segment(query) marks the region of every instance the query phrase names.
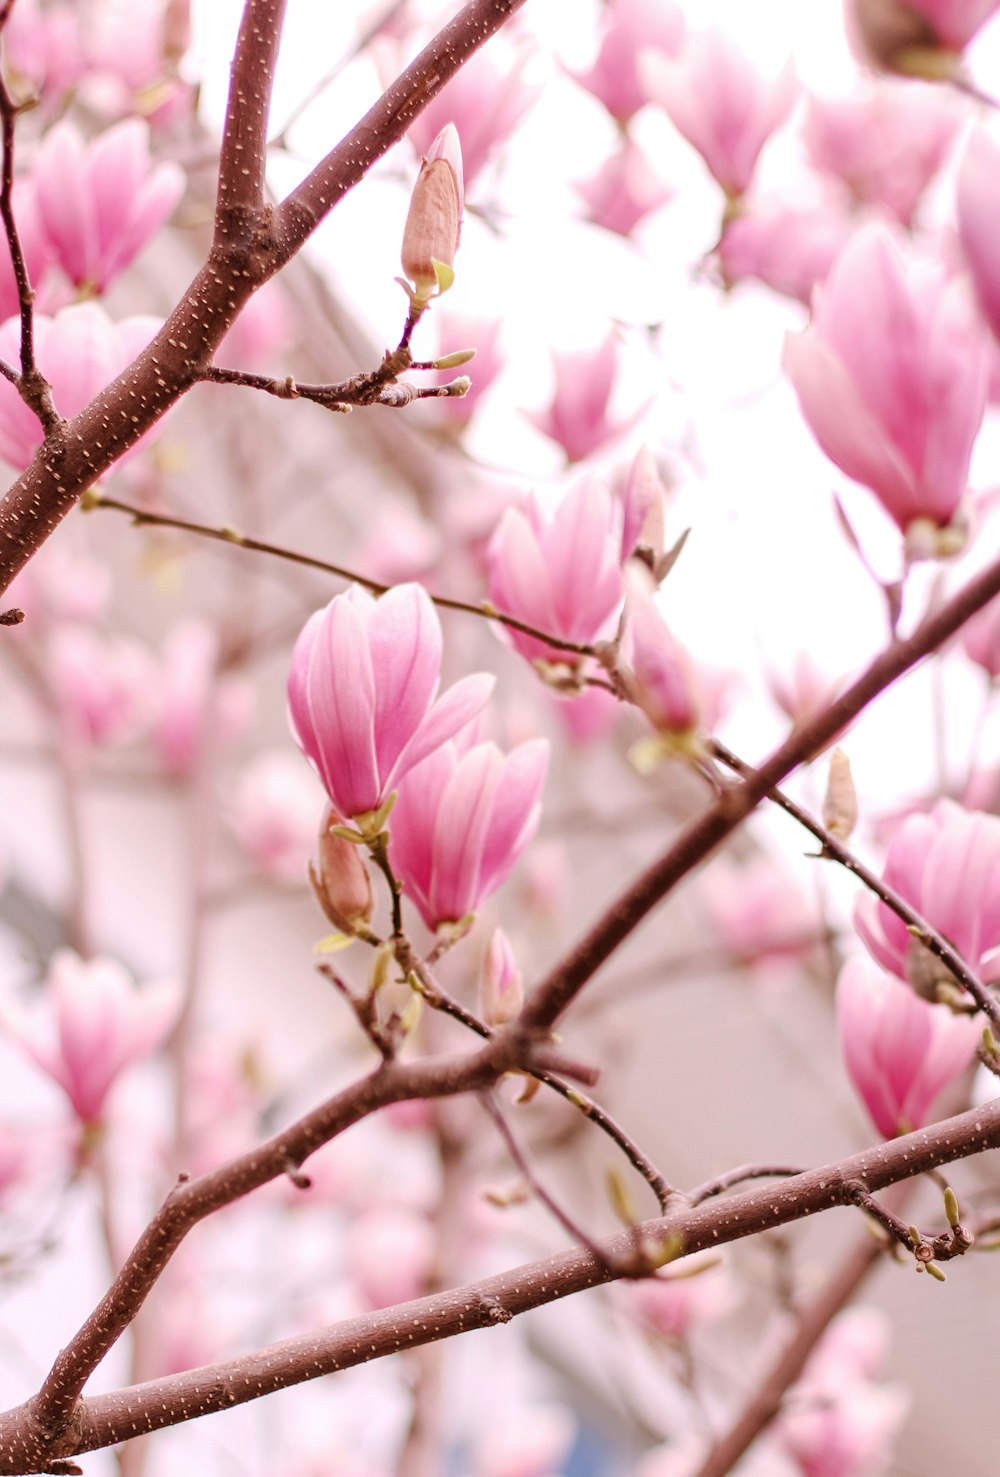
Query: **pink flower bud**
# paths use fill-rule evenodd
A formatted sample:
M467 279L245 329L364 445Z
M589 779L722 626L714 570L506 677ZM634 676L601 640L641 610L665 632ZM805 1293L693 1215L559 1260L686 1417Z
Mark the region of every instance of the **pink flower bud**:
M314 890L324 912L334 928L347 935L354 935L358 925L367 923L372 916L374 901L369 873L356 844L333 832L339 818L328 807L320 827L317 865L309 868Z
M248 685L242 677L218 672L218 635L208 623L194 618L177 622L164 643L162 668L156 688L157 714L152 737L161 763L168 775L186 775L194 769L206 745L220 747L234 740L249 721L252 696Z
M313 764L335 809L344 818L368 817L382 806L406 772L464 727L478 714L488 697L495 679L483 673L463 678L435 702L442 655L441 629L432 602L422 587L410 584L395 587L377 601L355 585L308 621L294 648L288 686L289 714L295 740Z
M447 290L453 279L452 268L459 244L463 206L463 178L462 157L458 134L453 124L448 123L437 136L421 166L412 195L404 231L401 259L404 274L415 287L415 301L425 305L430 298Z
M167 161L154 167L150 155L148 124L134 118L123 121L87 143L72 123L60 122L45 135L33 172L39 218L52 254L73 285L103 293L168 219L184 191L184 175L178 165Z
M174 985L165 983L137 987L124 969L113 959L82 960L70 950L59 950L52 956L47 979L47 1000L35 1011L7 1008L2 1022L40 1068L62 1088L80 1121L88 1125L102 1120L108 1095L117 1079L128 1066L152 1052L163 1041L177 1012L178 998Z
M787 338L783 364L795 387L803 412L822 449L847 475L870 488L903 532L923 526L957 535L973 444L980 428L986 401L988 358L986 337L961 282L950 280L942 264L902 251L882 227L864 227L849 243L815 296L812 323L803 333Z
M918 997L908 985L876 969L865 959L851 959L842 969L837 984L837 1014L842 1053L849 1076L878 1131L887 1137L922 1127L932 1119L932 1107L940 1092L966 1070L973 1057L982 1030L974 1018L954 1015L945 1005L933 1005Z
M524 1001L523 978L505 932L497 927L491 937L480 973L479 988L480 1010L483 1019L492 1026L500 1026L508 1023L519 1014Z
M622 491L623 521L621 553L622 564L630 557L637 557L654 571L664 553L665 519L668 490L655 461L647 446L643 444L628 470Z
M102 637L87 628L66 626L56 629L49 642L47 672L53 695L67 735L75 742L100 746L122 744L139 736L149 725L156 686L156 666L150 653L141 644L126 637Z
M543 740L527 741L505 757L493 743L469 744L460 740L439 747L403 779L390 822L390 858L394 870L430 930L474 915L484 900L504 881L536 831L540 814L540 796L548 762L549 745Z
M713 724L719 708L711 693L699 681L690 657L668 630L656 606L652 581L642 569L632 566L627 573L628 623L625 650L628 667L624 680L628 696L642 709L657 732L684 739Z

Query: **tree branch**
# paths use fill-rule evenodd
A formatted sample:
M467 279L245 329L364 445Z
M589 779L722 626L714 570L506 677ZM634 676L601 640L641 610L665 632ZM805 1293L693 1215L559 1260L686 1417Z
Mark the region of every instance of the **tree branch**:
M497 1326L524 1312L613 1279L608 1266L627 1266L638 1237L641 1245L682 1245L683 1256L731 1242L836 1207L852 1205L858 1182L872 1193L940 1166L1000 1146L1000 1099L937 1124L873 1147L831 1165L807 1171L781 1184L753 1188L727 1199L713 1199L698 1207L679 1207L663 1218L646 1222L598 1243L601 1262L579 1247L471 1284L358 1318L210 1366L78 1401L59 1440L40 1428L32 1402L0 1415L0 1475L44 1471L49 1463L240 1404L317 1377L477 1328ZM454 1085L459 1076L487 1075L482 1056L405 1068L398 1064L366 1080L366 1091L382 1105L399 1098L378 1093L379 1078L406 1073L407 1095L437 1095L486 1085L472 1080L463 1089ZM259 1151L174 1192L215 1208L228 1200L236 1166L242 1181L264 1182L258 1158L264 1151ZM355 1089L318 1112L328 1113Z
M247 223L263 210L269 113L285 10L285 0L246 0L232 63L220 159L215 224L215 241L218 246L229 240L235 226L236 240L244 239Z

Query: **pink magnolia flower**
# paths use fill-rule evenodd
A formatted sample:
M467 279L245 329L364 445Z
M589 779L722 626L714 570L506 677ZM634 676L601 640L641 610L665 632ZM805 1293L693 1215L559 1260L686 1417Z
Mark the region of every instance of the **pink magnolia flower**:
M801 209L771 205L752 208L727 222L718 250L718 258L725 286L730 287L750 278L759 280L775 291L809 305L816 285L826 278L836 259L858 229L857 221L835 206Z
M608 736L622 711L622 705L617 696L600 687L588 686L569 697L556 693L549 694L551 707L570 744L579 747L598 743Z
M597 349L554 354L555 388L549 407L542 413L529 413L529 418L538 429L562 447L569 463L582 460L622 433L630 422L613 422L609 415L609 402L617 374L618 360L614 335L610 334Z
M262 872L280 882L304 884L315 836L316 823L324 801L324 795L312 773L292 755L282 750L272 750L259 755L241 771L235 787L231 820L232 828L249 857Z
M87 142L71 122L59 122L46 134L34 166L33 177L40 221L51 253L74 286L104 292L169 218L184 191L184 173L174 162L152 165L148 125L138 119L127 119Z
M12 71L26 79L47 99L58 98L83 77L88 65L81 34L83 21L76 6L60 2L40 10L38 0L20 0L12 9L4 28L5 61Z
M540 815L540 797L548 762L549 746L545 740L528 740L506 756L491 742L470 745L461 738L439 747L403 779L390 824L390 860L407 896L414 901L428 927L433 930L446 923L455 923L471 915L501 885L534 835Z
M114 323L97 303L87 302L66 308L53 318L35 316L36 361L51 385L58 414L68 418L77 414L141 352L161 326L160 321L150 317L138 316ZM38 420L9 381L0 378L0 458L19 470L30 464L44 437ZM10 364L19 364L20 321L15 316L0 325L0 357Z
M834 677L820 667L807 651L800 650L795 654L790 667L783 671L765 663L764 678L770 697L786 716L795 724L805 723L832 702L842 683L841 677Z
M858 203L883 206L905 225L911 224L922 195L943 163L962 120L961 108L951 94L926 88L887 84L852 97L831 99L811 98L802 135L813 167L842 181Z
M680 1274L662 1275L641 1280L629 1285L625 1306L644 1325L655 1333L672 1340L684 1339L695 1328L716 1320L729 1311L735 1300L735 1290L730 1275L723 1266L714 1265L711 1258L686 1257Z
M967 811L953 801L940 800L929 813L909 814L893 833L883 874L885 881L937 931L945 936L974 972L990 974L991 954L1000 944L1000 817ZM904 921L867 891L859 896L855 911L855 926L867 949L879 964L902 979L920 986L925 967L922 947L916 944Z
M1000 267L996 245L1000 228L1000 212L997 207L997 181L1000 177L1000 144L982 128L977 128L972 134L959 171L957 190L957 222L961 244L972 278L978 303L995 339L1000 340Z
M803 333L787 338L783 361L805 416L822 449L847 475L869 487L904 533L916 525L941 531L956 523L966 490L971 451L985 410L988 367L987 341L961 283L950 279L942 264L903 253L883 228L864 227L847 245L824 284L816 290L812 323Z
M713 177L730 197L742 195L750 185L762 147L789 115L796 96L796 79L788 66L776 80L765 79L753 66L735 39L722 31L708 30L690 38L676 62L654 55L643 57L642 73L650 98L664 108L681 134L700 153Z
M796 881L776 866L771 858L760 854L740 866L725 857L718 858L705 876L704 896L711 922L723 947L740 960L771 963L780 958L799 958L823 938L823 920L816 899L803 891Z
M649 448L643 443L630 465L621 488L623 519L621 554L622 564L635 555L655 568L664 553L666 510L669 489Z
M491 158L507 141L538 97L540 89L524 81L525 58L517 60L510 56L501 64L495 47L478 52L441 90L411 125L408 136L422 156L427 156L433 139L449 123L454 125L462 142L462 153L466 182L471 185Z
M345 818L366 818L381 807L405 774L477 716L487 699L494 679L484 673L465 677L435 702L443 648L440 625L430 598L420 586L397 585L377 601L355 585L309 619L294 648L288 686L290 720L296 741L315 767L336 810Z
M465 427L471 420L480 400L503 369L505 358L500 345L502 322L497 319L463 317L443 311L438 321L440 355L466 348L474 348L476 352L474 359L460 370L440 371L437 377L441 383L454 379L457 372L468 374L472 382L470 390L464 397L449 397L433 402L436 410L455 425Z
M53 632L49 644L46 669L52 695L68 737L77 742L99 746L125 743L144 733L150 721L156 684L156 665L149 651L139 643L126 637L104 637L84 627L63 625Z
M622 601L622 580L620 564L622 513L621 505L597 479L584 479L565 496L550 519L545 517L534 500L525 509L507 508L490 543L488 557L490 599L495 608L545 632L578 643L588 643L600 636ZM528 659L576 665L574 656L517 631L506 631L513 646Z
M645 154L634 140L626 136L590 179L576 184L575 188L587 207L586 220L627 238L642 218L664 204L673 193L655 174Z
M102 1120L108 1095L120 1075L133 1063L150 1054L166 1037L179 1005L176 987L164 982L137 987L125 969L113 959L101 958L86 962L70 950L62 949L53 954L47 977L47 999L35 1012L8 1006L2 1016L4 1025L39 1067L63 1089L81 1123L96 1123Z
M641 51L652 50L676 57L683 43L685 26L683 14L673 0L608 0L605 9L607 21L597 58L588 72L574 75L576 81L598 99L617 122L625 124L648 100L640 79L639 58Z
M954 1015L946 1006L932 1004L920 998L909 986L858 958L845 963L837 983L837 1015L841 1048L847 1072L878 1131L886 1137L919 1128L931 1121L933 1104L943 1089L960 1076L972 1060L982 1029L974 1018Z
M985 606L963 626L961 636L963 648L967 657L986 672L994 681L1000 678L1000 600L995 599Z

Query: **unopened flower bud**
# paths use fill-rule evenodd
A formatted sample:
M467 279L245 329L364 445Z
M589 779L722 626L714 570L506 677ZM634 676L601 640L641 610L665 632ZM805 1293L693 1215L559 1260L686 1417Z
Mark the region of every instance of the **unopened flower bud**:
M830 757L830 764L826 791L823 802L822 817L824 826L838 839L844 841L848 840L855 827L858 816L858 804L848 757L840 747L834 749Z
M310 867L310 877L318 900L329 921L344 934L351 935L370 920L373 910L373 897L369 873L356 844L336 833L336 812L329 808L325 812L319 836L318 864Z
M457 132L453 124L448 124L437 137L423 162L412 194L403 237L401 261L405 276L415 287L414 302L421 307L448 288L453 280L453 263L459 245L463 203L463 177L461 151Z
M519 1014L524 1001L523 980L506 935L502 929L497 928L492 935L481 969L479 987L481 1014L490 1026L506 1025Z

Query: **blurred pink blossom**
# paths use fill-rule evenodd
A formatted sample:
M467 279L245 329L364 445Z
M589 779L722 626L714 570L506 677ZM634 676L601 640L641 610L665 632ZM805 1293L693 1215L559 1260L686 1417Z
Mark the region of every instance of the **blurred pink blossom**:
M56 410L65 418L75 416L139 354L162 325L159 320L141 315L114 323L96 302L86 302L66 308L52 318L35 315L36 361L51 384ZM0 378L0 457L20 471L30 463L44 436L38 420L9 381ZM20 321L15 316L0 325L0 357L10 364L19 364ZM139 448L133 447L127 455L131 455Z
M686 1258L680 1272L640 1280L628 1286L626 1305L631 1313L653 1332L672 1340L685 1339L695 1328L714 1321L728 1312L733 1305L736 1295L731 1276L723 1266L713 1265L710 1258Z
M618 371L618 357L615 338L611 332L597 349L554 354L555 386L551 402L544 412L528 412L528 417L538 430L562 446L567 462L581 461L624 432L632 421L612 421L609 412L609 404Z
M643 57L640 70L650 99L664 108L678 130L701 155L713 177L731 198L744 194L751 183L762 147L788 116L796 99L797 83L789 66L775 80L761 76L740 45L728 33L712 29L690 36L676 62L654 54Z
M400 782L398 800L390 818L390 858L395 871L430 930L476 913L484 900L504 881L536 831L540 814L540 797L548 762L549 746L545 740L526 741L506 756L491 742L470 745L459 740L438 747Z
M590 477L575 485L563 498L552 516L547 519L534 499L525 509L507 508L490 543L488 555L490 599L496 609L542 631L576 643L588 643L603 635L622 598L621 552L622 506L598 480ZM505 636L524 657L576 666L579 659L532 636L505 628Z
M41 8L38 0L17 0L4 26L5 63L12 71L28 81L48 100L58 99L85 74L89 65L82 39L83 20L76 5L58 3Z
M82 626L61 625L50 637L46 669L52 696L69 737L74 741L99 746L127 743L146 731L151 720L156 689L156 665L148 649L130 638L103 636Z
M757 279L775 291L809 305L815 287L825 279L838 256L859 228L856 220L833 206L804 209L771 205L751 208L728 221L718 247L718 257L725 286L731 287L749 278Z
M664 550L666 510L669 490L648 447L643 444L630 465L621 488L623 519L621 554L623 564L640 550L655 564L662 557Z
M846 246L825 283L816 290L811 326L786 340L784 363L806 418L822 449L848 476L870 488L903 532L925 524L938 531L958 522L966 490L971 453L985 410L988 364L986 339L960 281L952 281L940 263L903 251L883 228L865 227Z
M34 634L56 622L65 621L74 624L84 624L96 621L106 614L111 596L112 574L109 565L93 557L83 549L62 538L47 541L8 588L7 595L12 603L25 609L32 619L22 627L11 628L12 632Z
M993 976L992 955L1000 943L1000 818L966 810L951 800L940 800L928 814L918 813L907 816L892 834L883 873L884 880L937 931L945 936L975 973ZM921 984L923 946L918 944L901 918L866 890L857 899L854 924L868 951L880 965L902 979Z
M443 311L438 321L440 355L466 348L475 348L475 358L459 372L468 374L473 384L465 396L444 398L434 402L439 412L454 424L463 427L468 424L480 400L504 367L505 357L500 347L501 321L497 319L462 317ZM454 379L457 371L439 371L436 377L440 384Z
M184 193L184 172L173 162L152 163L148 124L132 117L87 141L72 123L61 121L46 133L32 171L39 218L53 258L76 288L104 292L165 223Z
M883 206L905 225L911 225L922 195L944 162L963 117L959 101L949 93L913 85L885 83L862 94L836 99L811 98L802 135L813 167L840 180L859 204Z
M22 252L31 288L35 292L34 307L36 312L50 311L60 305L52 288L49 270L53 260L53 253L41 224L35 187L31 177L22 177L15 180L12 196L12 205ZM0 234L0 321L19 313L19 298L6 232ZM20 366L16 358L13 363Z
M285 883L305 883L309 859L325 797L313 774L292 755L283 750L269 750L257 756L241 770L233 794L232 827L251 860L268 876Z
M487 1424L476 1437L474 1448L476 1477L550 1477L562 1470L575 1435L575 1423L568 1409L555 1405L520 1405L505 1412L502 1420Z
M779 957L798 957L812 948L823 936L823 921L815 899L806 892L768 856L760 854L739 865L725 857L717 859L706 873L703 885L705 902L713 925L723 946L738 959L748 961L769 961Z
M782 671L767 662L764 673L767 689L773 701L794 724L804 724L832 702L841 685L841 679L824 671L807 651L799 650L794 656L789 667Z
M641 219L664 204L673 193L654 172L646 155L634 140L626 136L593 176L585 181L576 183L575 188L587 207L587 221L627 238Z
M256 370L266 366L277 368L275 359L286 350L292 335L292 305L281 282L273 278L259 289L242 309L216 351L213 361L220 366Z
M882 1464L909 1403L901 1386L875 1385L869 1382L881 1358L885 1340L885 1321L871 1308L855 1308L836 1317L809 1360L801 1378L787 1395L775 1429L781 1443L803 1477L865 1477Z
M957 222L961 244L972 278L979 306L996 340L1000 340L1000 264L998 260L997 243L1000 227L997 182L1000 177L1000 144L980 126L972 134L962 160L957 182Z
M471 185L478 177L491 157L502 148L539 95L540 88L524 82L525 57L515 61L509 53L501 59L502 48L492 47L477 52L470 60L439 92L411 125L408 135L420 155L426 157L432 141L445 125L453 123L460 137L466 184Z
M1000 677L1000 599L994 599L974 615L962 628L961 639L966 656L985 671L994 681Z
M556 693L548 694L551 707L570 744L580 747L598 743L609 735L623 709L623 705L617 696L598 686L585 686L583 690L569 697Z
M427 1291L434 1258L435 1236L424 1214L401 1206L380 1205L357 1217L348 1228L345 1250L346 1261L356 1287L365 1305L371 1309L387 1307L423 1296Z
M572 74L577 82L599 100L619 124L627 123L648 100L640 79L638 58L643 51L652 50L676 57L683 43L685 28L683 13L673 0L607 0L605 7L606 22L599 51L593 66L584 74Z
M100 957L86 962L70 950L60 949L51 958L46 983L46 998L33 1010L8 1005L2 1012L3 1024L38 1066L62 1088L82 1124L101 1122L109 1093L123 1070L152 1052L165 1038L180 1004L174 984L163 982L137 987L128 972L115 960Z
M250 717L252 693L247 681L235 673L225 674L218 671L219 647L217 632L204 620L193 618L177 622L164 641L161 672L156 687L156 715L152 736L163 769L170 775L187 775L196 765L206 746L221 747L233 741L245 728Z
M923 1127L932 1117L933 1104L943 1089L963 1073L972 1060L982 1030L975 1018L954 1015L947 1007L923 1000L907 985L880 970L861 957L846 962L837 982L837 1017L842 1054L847 1072L878 1131L886 1137Z
M427 593L418 585L400 585L376 600L355 585L310 618L295 644L288 684L289 715L296 742L314 765L335 808L343 818L364 818L379 809L406 773L471 721L483 707L493 686L493 678L483 673L465 677L434 702L440 676L442 637L437 614Z

